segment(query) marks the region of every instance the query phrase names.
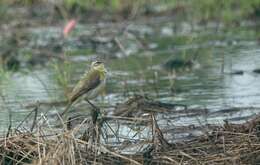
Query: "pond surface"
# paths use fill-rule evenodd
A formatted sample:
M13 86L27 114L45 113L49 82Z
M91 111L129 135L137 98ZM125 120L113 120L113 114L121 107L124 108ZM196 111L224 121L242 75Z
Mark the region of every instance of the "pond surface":
M129 34L120 38L126 51L123 53L119 51L109 53L117 56L112 58L106 57L106 65L109 71L109 75L106 95L95 100L96 104L105 107L109 107L126 100L128 96L135 94L145 94L154 99L168 103L179 103L188 105L191 108L206 108L210 110L207 116L199 114L194 116L187 116L172 119L175 126L199 125L209 123L213 123L222 124L225 119L237 123L244 122L260 112L260 74L254 73L254 69L260 68L260 49L257 41L255 28L245 24L244 26L230 29L221 29L216 32L214 27L198 27L192 28L185 23L176 29L169 23L153 26L142 24L130 25L129 31L139 36L144 43L141 47L138 40ZM14 128L33 108L26 108L26 105L38 102L56 102L65 100L63 88L57 82L58 77L53 62L49 62L45 67L37 67L33 69L22 68L20 72L12 73L3 73L0 86L2 95L0 117L0 130L5 133L9 123L10 113L13 126ZM85 69L89 67L90 61L99 57L101 51L114 46L106 45L100 48L95 53L90 46L79 42L73 42L82 34L88 35L91 31L91 26L85 25L80 25L76 30L75 34L70 37L63 52L67 52L72 70L71 84L75 83ZM50 41L48 37L57 38L57 34L58 28L52 27L34 29L33 34L36 43L43 45ZM162 66L166 61L177 59L185 60L190 59L196 56L194 64L192 68L182 68L177 70L175 75L170 71L166 71ZM53 115L64 107L52 105L47 108L41 108L39 115L43 114L47 111ZM240 107L232 111L222 111L234 107ZM243 71L243 74L231 74L236 71ZM32 41L31 45L36 44ZM42 35L47 32L48 35ZM85 113L82 109L81 113Z

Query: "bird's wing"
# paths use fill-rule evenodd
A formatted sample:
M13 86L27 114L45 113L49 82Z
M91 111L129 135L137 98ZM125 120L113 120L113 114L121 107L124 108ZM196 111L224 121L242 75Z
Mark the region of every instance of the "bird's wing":
M77 83L72 92L70 95L70 102L74 102L76 100L84 94L95 88L101 83L100 76L99 72L95 70L92 70L90 71L82 77L82 79Z

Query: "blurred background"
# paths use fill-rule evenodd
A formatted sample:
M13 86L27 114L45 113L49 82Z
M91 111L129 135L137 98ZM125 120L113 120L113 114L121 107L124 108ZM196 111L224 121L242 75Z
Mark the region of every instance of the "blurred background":
M222 124L224 119L236 123L244 122L259 112L260 102L260 61L259 36L260 0L192 0L188 1L178 0L72 0L0 0L0 126L0 131L5 132L11 120L14 127L29 114L34 105L38 103L42 104L39 115L54 114L60 111L64 107L68 93L93 60L103 60L109 71L107 86L105 94L94 102L109 114L112 107L134 95L146 96L161 102L184 104L194 109L192 115L171 118L175 125L179 126L209 124ZM85 113L84 106L78 106L73 113ZM200 109L206 109L203 113Z

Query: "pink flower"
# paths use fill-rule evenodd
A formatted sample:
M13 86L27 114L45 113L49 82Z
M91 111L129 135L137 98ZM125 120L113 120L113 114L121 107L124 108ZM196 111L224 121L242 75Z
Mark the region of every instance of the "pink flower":
M75 19L71 19L65 26L63 29L63 36L66 37L67 37L69 33L73 30L76 24L77 23Z

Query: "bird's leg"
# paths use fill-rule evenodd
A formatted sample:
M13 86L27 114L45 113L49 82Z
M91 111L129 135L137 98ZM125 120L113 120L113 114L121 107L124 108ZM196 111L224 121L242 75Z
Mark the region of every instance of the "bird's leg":
M96 123L99 112L100 114L100 109L92 103L87 99L84 100L86 101L91 105L94 110L93 112L92 110L91 116L92 114L92 119L93 123Z
M100 109L92 103L87 99L85 97L85 101L87 101L92 107L95 111L92 111L92 118L93 124L95 124L97 120L98 114L100 113ZM107 124L108 128L110 128L110 129L117 138L119 142L120 141L118 137L114 131L111 127L107 122L107 121L102 119L101 122L101 123L104 122Z
M86 101L91 105L93 109L99 113L100 111L101 110L87 99L84 100Z

